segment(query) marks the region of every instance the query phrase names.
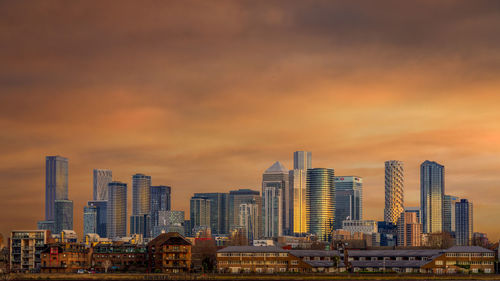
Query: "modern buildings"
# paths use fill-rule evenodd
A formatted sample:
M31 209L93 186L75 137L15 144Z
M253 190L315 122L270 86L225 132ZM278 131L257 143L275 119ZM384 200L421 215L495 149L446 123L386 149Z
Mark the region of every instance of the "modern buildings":
M83 224L83 228L84 236L85 236L90 233L97 233L97 217L98 211L96 206L89 205L85 206L84 205Z
M445 173L444 166L432 161L425 160L421 165L421 210L423 229L423 233L438 233L443 231L443 198L445 190Z
M132 202L132 215L140 215L149 214L150 210L150 202L151 198L150 197L151 177L143 174L135 174L132 178L133 185Z
M466 199L461 199L460 202L456 202L455 211L456 212L455 216L456 222L455 221L456 229L455 235L456 237L456 244L460 246L466 246L472 244L473 232L473 204Z
M98 200L100 201L105 200L103 201L108 200L108 193L107 191L108 185L112 180L112 171L107 169L94 169L93 172L93 200Z
M418 247L422 245L422 225L420 222L416 212L411 210L409 211L404 211L401 215L397 225L398 227L398 237L397 235L398 246L413 247Z
M73 201L69 200L56 200L54 201L55 213L55 233L59 233L63 230L73 230Z
M97 214L96 221L97 219L96 232L101 238L103 238L107 237L107 211L108 201L98 200L94 201L89 201L87 205L96 207ZM106 190L108 190L107 187Z
M127 184L120 182L114 181L108 184L108 192L107 215L107 237L113 239L122 237L126 237L127 231Z
M384 217L384 221L396 224L401 214L404 210L404 167L403 162L394 160L390 160L385 162L385 200Z
M292 194L292 206L291 215L292 213L291 223L293 230L293 234L298 235L304 235L307 231L307 170L301 169L294 169L289 172L289 183Z
M342 225L342 229L348 231L352 233L358 232L359 233L378 233L378 226L376 221L372 220L344 220Z
M292 210L293 195L289 187L289 172L284 165L277 161L263 173L262 186L262 193L264 205L264 221L272 221L277 219L281 220L279 233L289 234L291 232ZM265 190L271 190L269 189L281 190L278 192L273 192L274 196L280 193L281 209L278 213L270 210L266 211L266 208L271 206L265 203L270 201L266 199ZM265 218L270 214L280 217L277 218ZM264 230L266 236L269 232L266 233L266 224L264 224ZM270 192L266 194L270 194Z
M451 234L454 235L455 233L456 226L455 225L455 207L457 202L459 202L459 198L455 196L449 195L444 195L443 200L443 231Z
M297 151L293 153L294 161L294 170L304 170L311 169L312 167L312 153L307 151Z
M263 232L262 213L262 198L259 191L256 191L248 189L241 189L237 190L233 190L229 192L229 213L228 217L229 223L229 231L240 228L239 223L240 214L239 213L239 206L243 203L254 203L260 205L258 218L259 222L258 233L259 239Z
M11 231L10 244L9 246L10 250L10 272L31 272L41 267L41 260L40 253L46 246L50 238L50 231L46 230L23 230L17 231Z
M417 219L420 224L421 222L421 212L420 207L412 207L408 206L410 207L404 207L404 211L407 212L411 212L416 214Z
M362 214L363 209L362 206L362 186L363 182L361 177L351 176L339 176L335 178L335 218L335 222L334 229L341 229L343 226L342 222L345 220L353 220L357 221L362 220L363 215Z
M308 228L308 232L316 235L321 240L328 241L333 226L335 213L335 193L334 170L325 168L307 169L307 208Z
M191 225L190 225L192 229L199 228L199 227L210 228L211 200L206 198L192 197L190 201L190 217Z
M228 226L229 218L229 193L195 193L194 197L206 198L211 200L210 213L210 227L212 231L212 234L220 235L224 235L229 233L229 224Z
M159 220L157 226L153 227L153 237L156 237L162 233L176 232L184 236L185 234L184 224L185 222L185 215L184 211L175 211L169 210L171 211L159 211Z
M263 207L264 237L271 238L276 238L283 235L283 198L283 190L280 185L275 185L271 183L263 186L262 196Z
M151 230L151 218L149 214L145 214L141 215L134 215L130 216L130 235L136 234L140 234L144 237L150 237L152 233Z
M150 207L151 225L151 229L154 229L154 227L160 225L159 216L159 212L164 211L171 211L171 187L169 186L159 185L161 186L150 186Z
M55 233L55 221L38 221L37 224L37 229L40 230L49 230L52 232L50 233Z
M240 216L239 220L239 224L244 230L246 237L250 242L257 238L258 234L259 224L258 226L259 220L258 215L260 207L258 204L249 202L240 204L240 210L239 212Z
M55 221L55 200L68 200L68 159L64 157L58 156L46 156L46 191L45 214L45 221Z

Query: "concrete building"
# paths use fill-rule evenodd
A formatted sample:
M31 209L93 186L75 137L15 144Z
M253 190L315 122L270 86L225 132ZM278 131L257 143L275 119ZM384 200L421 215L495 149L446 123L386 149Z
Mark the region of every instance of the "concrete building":
M151 225L151 229L154 229L155 227L160 225L159 216L159 212L166 211L171 211L171 187L169 186L159 185L161 186L150 186L150 207Z
M398 246L413 247L418 247L422 245L422 225L419 220L416 212L410 210L408 211L404 211L401 215L400 219L398 221L398 236L397 240L398 242Z
M362 203L363 198L362 193L362 186L363 182L361 177L351 176L339 176L335 178L335 187L336 191L335 208L335 222L334 229L338 229L342 228L342 222L345 220L362 220L363 217L362 212L363 212Z
M243 203L254 203L260 205L258 218L259 222L258 237L260 238L263 234L262 209L262 198L259 191L256 191L248 189L240 189L238 190L233 190L229 192L229 215L228 213L229 227L230 231L240 228L239 223L240 214L239 213L239 206Z
M99 200L97 201L88 201L87 205L95 207L97 212L96 221L96 234L103 238L107 237L107 209L108 201Z
M404 210L404 167L403 162L394 160L390 160L385 162L385 197L384 220L386 222L396 224L401 214Z
M424 233L438 233L443 231L443 198L445 190L445 174L444 166L434 162L427 160L421 164L421 206L423 230Z
M473 204L466 199L461 199L460 202L456 202L455 210L456 214L455 213L456 223L455 221L456 229L456 244L460 246L468 246L472 245L472 240L474 231L473 230Z
M34 272L41 267L41 252L45 247L45 246L50 240L50 231L46 230L16 230L11 232L9 249L10 249L10 260L9 264L11 272L25 272L23 273Z
M41 253L41 273L76 273L80 270L86 270L89 266L89 248L85 247L85 244L75 243L58 242L49 244Z
M211 216L210 218L211 212L211 200L206 198L192 197L190 201L190 214L191 228L194 229L201 227L206 228L210 228Z
M255 203L241 203L240 206L240 220L239 225L244 229L245 235L249 242L253 241L258 236L259 222L258 215L260 206Z
M278 224L281 229L276 232L288 234L291 232L292 209L293 193L290 189L289 184L289 171L278 161L277 161L263 173L262 184L262 197L264 208L264 235L270 235L266 230L266 221L275 221L278 219L282 221ZM268 204L272 198L266 199L266 195L280 196L281 207L275 210L280 212L278 213L272 210L267 210L268 207L275 207ZM268 215L279 216L279 218L267 218ZM276 190L273 192L269 191L271 190ZM266 189L269 192L265 193Z
M325 168L307 169L307 208L308 228L308 232L317 236L321 241L328 241L333 228L335 213L335 193L334 170Z
M108 169L94 169L93 172L93 200L96 201L107 201L108 199L108 184L113 181L112 180L112 171Z
M150 242L148 243L147 248L149 260L148 263L148 272L174 273L189 272L191 268L192 260L192 244L182 236L177 233L170 232L161 234Z
M107 215L107 237L113 239L124 237L126 237L127 231L127 184L120 182L114 181L108 184L108 192Z

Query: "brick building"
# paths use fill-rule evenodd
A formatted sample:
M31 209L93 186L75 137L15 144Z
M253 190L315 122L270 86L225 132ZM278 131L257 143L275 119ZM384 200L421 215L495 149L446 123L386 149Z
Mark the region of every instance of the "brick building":
M148 243L147 247L149 263L148 264L148 271L155 273L155 272L170 273L189 272L191 268L192 260L191 250L193 245L181 235L179 233L171 232L161 234Z
M56 243L50 244L41 252L41 273L67 273L76 272L80 269L87 269L90 262L89 250L84 244L72 243Z

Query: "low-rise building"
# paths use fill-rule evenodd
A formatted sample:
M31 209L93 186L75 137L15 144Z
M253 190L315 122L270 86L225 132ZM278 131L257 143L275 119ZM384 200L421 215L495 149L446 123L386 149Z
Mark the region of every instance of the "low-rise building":
M146 248L141 245L119 242L115 242L111 244L107 243L99 243L92 248L91 255L91 266L98 272L120 271L135 272L145 272L147 268Z
M69 273L76 272L81 269L88 269L90 262L89 249L85 247L85 244L73 243L54 243L48 245L41 253L41 273Z
M10 247L10 272L34 272L39 271L41 263L40 252L44 250L47 243L51 241L49 230L23 230L11 232Z
M495 261L495 252L485 248L477 246L455 246L448 249L444 250L430 262L421 267L429 272L440 274L447 273L494 273L495 267L494 265Z
M181 235L179 233L171 232L169 233L162 233L150 242L148 243L147 248L149 260L148 271L154 273L169 273L190 272L192 261L191 249L192 251L192 244Z

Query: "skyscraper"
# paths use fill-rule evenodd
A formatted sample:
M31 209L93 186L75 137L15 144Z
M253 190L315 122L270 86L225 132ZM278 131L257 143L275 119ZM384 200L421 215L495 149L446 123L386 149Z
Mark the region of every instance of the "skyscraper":
M55 200L68 200L68 159L64 157L58 156L46 156L46 191L45 214L45 221L55 221Z
M190 212L191 228L193 229L201 227L206 228L210 228L210 212L211 200L206 198L192 197L190 201Z
M93 200L107 200L108 198L108 193L107 191L108 185L112 180L112 171L107 169L94 169L93 172Z
M401 214L404 210L404 169L403 162L394 160L390 160L385 162L385 200L384 217L384 221L396 224Z
M254 203L259 206L258 211L258 221L259 219L258 228L258 237L254 237L255 239L261 237L263 232L262 213L262 198L259 191L256 191L248 189L241 189L237 190L233 190L229 192L229 232L240 227L239 223L240 213L239 214L240 209L239 206L243 203Z
M307 233L307 174L307 170L300 169L296 169L289 172L289 183L292 194L292 205L291 216L292 214L291 224L293 228L293 233L299 235Z
M296 170L298 169L300 170L304 170L311 169L312 167L312 153L307 151L295 151L293 157L294 155L294 168L292 169Z
M289 172L278 160L264 172L262 183L262 197L263 202L266 202L265 194L265 190L271 188L280 190L281 207L278 213L271 211L266 211L266 208L270 206L269 204L264 204L264 216L271 214L279 217L281 221L279 233L290 234L291 230L292 198L293 195L289 187ZM277 218L268 218L268 219L273 221ZM279 194L275 192L273 196L277 196ZM270 195L272 193L266 193Z
M239 225L244 229L246 237L250 242L256 238L258 234L258 214L260 206L254 203L244 203L240 204L240 210Z
M325 168L307 169L307 208L308 228L308 232L317 235L320 240L326 241L330 240L330 236L333 228L335 213L335 193L334 170Z
M158 223L153 229L153 237L156 237L162 233L175 232L185 236L185 215L184 211L173 211L167 210L169 211L158 211Z
M149 214L150 210L150 199L151 201L150 195L151 177L143 174L135 174L132 178L133 184L132 205L132 215L142 215Z
M145 238L151 237L152 234L151 229L151 218L149 214L144 214L142 215L134 215L130 216L130 233L131 235L136 234L142 234Z
M84 206L84 212L83 217L84 221L83 226L84 232L84 236L90 233L97 233L97 208L96 206L88 205L89 206Z
M55 229L56 233L60 233L63 230L73 230L73 201L69 200L56 200L54 201L55 213Z
M421 246L422 240L422 225L419 221L417 216L417 212L411 210L409 211L404 211L401 215L399 219L397 224L398 230L398 235L397 240L398 246L413 247L417 247Z
M420 207L415 207L407 206L409 207L405 207L404 210L405 212L409 212L414 213L416 214L417 220L420 224L421 222L421 212Z
M150 209L151 221L152 227L151 225L152 230L154 227L159 225L159 211L167 211L171 210L171 186L150 186Z
M449 233L453 235L455 232L456 227L455 222L455 210L456 202L459 202L459 198L455 196L449 195L444 195L443 200L443 231Z
M263 195L262 199L263 203L263 213L264 231L264 237L272 238L273 237L275 238L283 235L283 222L282 218L283 214L283 206L282 201L283 191L279 185L274 185L271 183L263 187Z
M462 246L468 246L472 245L473 231L473 204L466 199L461 199L460 202L456 202L455 210L456 214L455 216L456 222L456 244Z
M101 200L98 200L94 201L89 201L87 205L96 207L97 215L96 219L97 221L96 228L96 232L101 238L107 237L107 211L108 201ZM108 190L108 188L105 189Z
M336 193L335 202L335 222L334 229L342 229L343 225L342 222L347 219L354 220L358 221L363 219L362 212L362 178L353 176L339 176L335 178L335 189Z
M107 215L107 237L112 239L114 238L125 237L127 233L127 184L120 182L114 181L108 184L108 192Z
M212 234L216 234L221 235L229 233L228 221L229 207L229 193L195 193L194 196L195 197L210 199L211 203L210 210L210 226Z
M421 164L421 206L423 230L424 233L437 233L443 231L443 198L445 190L444 166L434 162L427 160Z

